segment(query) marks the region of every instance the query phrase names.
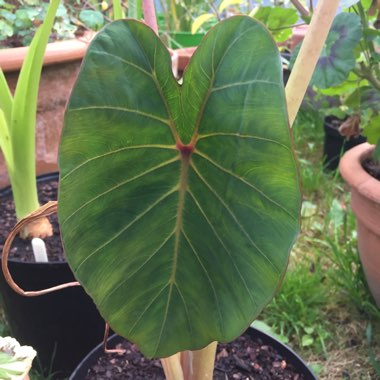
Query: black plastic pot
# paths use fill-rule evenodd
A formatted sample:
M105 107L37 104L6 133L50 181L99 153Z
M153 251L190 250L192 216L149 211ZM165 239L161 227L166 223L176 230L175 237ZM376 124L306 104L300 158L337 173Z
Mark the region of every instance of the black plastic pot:
M361 136L347 138L343 137L339 132L338 128L343 121L334 117L326 117L324 123L324 130L325 134L324 139L324 159L323 163L325 171L335 171L338 167L340 159L343 153L352 148L366 141L366 137L359 135Z
M24 297L15 293L6 282L1 270L0 273L0 290L2 298L2 304L12 335L23 344L32 345L37 352L42 368L49 368L52 363L52 370L57 373L56 378L66 377L70 374L86 353L103 339L104 329L104 322L90 297L85 292L81 287L73 287L39 297ZM8 264L11 274L17 284L25 290L39 290L68 282L75 281L74 277L67 263L63 262L55 263L45 263L23 262L13 259L9 259ZM48 181L52 179L57 179L57 174L39 177L39 181ZM0 192L2 196L9 194L10 189L6 188Z
M317 380L317 378L302 359L291 349L275 338L255 328L251 327L245 332L254 338L260 339L264 344L272 347L282 356L286 359L288 363L291 363L298 372L303 375L303 380ZM103 345L100 344L92 350L81 362L77 367L68 380L83 380L87 374L89 369L96 363L98 359L103 353ZM112 335L108 341L108 347L114 347L125 339L117 335Z

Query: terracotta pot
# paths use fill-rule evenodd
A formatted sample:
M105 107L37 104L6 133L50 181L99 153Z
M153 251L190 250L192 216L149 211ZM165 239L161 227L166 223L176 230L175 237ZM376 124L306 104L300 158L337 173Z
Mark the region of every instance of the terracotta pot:
M358 239L358 245L360 257L369 287L378 307L380 307L380 182L368 174L363 168L361 164L365 159L371 156L375 146L367 143L363 143L346 152L341 159L339 167L341 175L351 188L351 205L357 219Z
M75 80L79 71L80 64L89 43L94 33L89 33L77 39L52 43L49 43L46 50L44 61L44 66L41 77L38 100L36 133L37 153L36 161L37 163L37 174L41 174L57 170L57 153L61 130L63 123L63 116L65 107ZM21 66L28 48L23 47L19 48L4 49L0 50L0 66L4 72L8 83L13 93L16 86ZM0 156L0 188L9 184L4 161Z

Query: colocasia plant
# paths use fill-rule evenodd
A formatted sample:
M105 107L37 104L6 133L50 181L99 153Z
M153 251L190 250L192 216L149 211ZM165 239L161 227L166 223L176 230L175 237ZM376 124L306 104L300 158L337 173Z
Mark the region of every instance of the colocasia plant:
M290 250L299 230L301 197L297 165L292 143L290 128L305 92L312 70L337 8L338 0L320 0L320 8L311 22L309 40L300 54L299 63L304 70L300 79L297 68L289 79L286 96L283 88L281 59L276 44L263 24L247 16L232 17L216 25L205 37L194 54L185 72L181 86L173 77L170 54L152 29L137 20L119 20L105 27L91 43L67 107L59 157L61 171L58 208L62 236L67 260L77 279L93 299L102 315L114 331L136 343L146 356L162 358L166 378L178 380L204 380L212 377L216 343L233 340L243 332L271 299L280 285L286 269ZM146 22L150 8L145 1L143 8ZM322 22L322 33L315 33Z

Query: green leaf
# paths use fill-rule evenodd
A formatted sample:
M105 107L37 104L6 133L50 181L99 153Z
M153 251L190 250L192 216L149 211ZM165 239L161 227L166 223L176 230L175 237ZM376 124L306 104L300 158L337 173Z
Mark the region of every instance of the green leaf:
M7 167L8 171L12 171L13 169L13 158L11 140L9 132L9 127L4 113L2 109L0 107L0 150L2 151Z
M295 9L279 7L261 7L255 12L254 17L258 20L264 23L271 32L276 42L283 42L287 40L292 34L292 30L290 27L297 22L299 16Z
M353 13L340 13L335 18L327 38L319 59L310 84L323 89L333 86L336 86L346 80L350 72L355 66L356 62L355 58L354 49L360 40L363 32L360 17ZM293 65L298 54L300 46L298 46L293 53L291 61L291 65Z
M363 131L363 133L367 138L368 142L372 144L377 144L380 138L380 115L377 116L372 118L371 118L369 122L365 127Z
M102 13L98 11L88 10L82 10L80 13L79 17L82 22L88 27L91 29L95 30L99 30L104 24L104 17Z
M289 252L299 230L300 195L297 170L288 125L280 57L276 45L262 24L246 16L238 16L222 21L208 33L194 54L184 75L182 87L173 77L169 52L150 28L137 21L117 21L105 27L91 43L67 108L59 158L61 174L59 197L59 218L67 259L75 275L94 300L102 315L115 331L136 343L145 355L164 357L185 349L196 350L216 340L224 342L232 340L243 332L272 298L286 270Z
M307 327L304 327L305 332L310 335L314 333L314 328L311 326Z
M218 8L218 12L221 13L229 7L233 5L241 5L243 2L243 0L223 0L220 4Z
M4 116L8 125L10 125L11 121L12 110L13 104L13 98L7 82L4 74L1 68L0 69L0 93L2 94L0 98L0 109L4 112Z
M48 12L44 22L38 29L29 48L21 69L14 96L11 122L9 131L12 141L14 160L14 177L11 177L12 189L16 207L17 218L21 218L38 208L35 167L35 131L38 91L43 62L44 55L57 8L59 4L59 0L51 0Z
M308 335L304 335L302 336L301 345L302 347L306 347L311 345L315 342L314 341L313 337L312 337Z
M368 81L363 79L360 79L355 73L351 72L350 72L346 80L335 86L324 89L319 89L318 93L319 92L327 96L334 96L338 95L344 97L348 95L359 88L368 85Z
M210 13L206 13L199 16L193 21L191 30L192 34L196 33L202 26L204 23L212 19L214 19L216 18L214 14Z

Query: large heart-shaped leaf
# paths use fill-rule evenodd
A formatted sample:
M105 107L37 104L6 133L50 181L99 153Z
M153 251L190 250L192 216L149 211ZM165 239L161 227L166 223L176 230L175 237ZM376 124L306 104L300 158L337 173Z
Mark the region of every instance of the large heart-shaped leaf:
M138 344L145 355L163 357L185 349L198 349L215 340L228 341L241 334L273 296L286 269L289 251L298 232L300 199L296 164L292 148L282 82L281 61L275 44L262 24L244 16L227 19L211 30L196 51L185 74L182 86L173 78L169 53L150 28L139 22L131 20L114 22L100 32L90 46L68 106L60 151L61 176L59 202L59 216L67 259L74 273L94 300L101 313L115 331Z

